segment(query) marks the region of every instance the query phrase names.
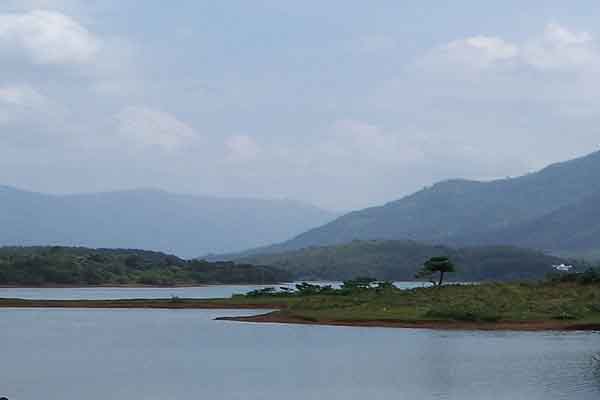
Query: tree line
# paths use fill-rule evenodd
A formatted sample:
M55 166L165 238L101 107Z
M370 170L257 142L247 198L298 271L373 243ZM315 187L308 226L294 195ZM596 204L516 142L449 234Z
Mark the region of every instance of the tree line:
M226 262L210 262L202 260L185 260L173 255L150 251L121 249L95 249L53 246L55 247L8 247L0 248L0 285L28 285L32 286L55 285L126 285L131 284L169 286L180 284L269 284L291 280L288 273L272 267Z

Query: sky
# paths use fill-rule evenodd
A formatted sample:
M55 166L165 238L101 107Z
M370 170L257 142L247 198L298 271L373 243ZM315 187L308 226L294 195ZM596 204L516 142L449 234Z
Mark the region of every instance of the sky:
M339 211L384 204L445 178L492 179L529 173L546 165L600 150L600 4L595 1L464 1L392 1L182 0L170 2L159 0L0 0L0 184L51 193L90 192L152 187L180 193L237 197L288 198Z

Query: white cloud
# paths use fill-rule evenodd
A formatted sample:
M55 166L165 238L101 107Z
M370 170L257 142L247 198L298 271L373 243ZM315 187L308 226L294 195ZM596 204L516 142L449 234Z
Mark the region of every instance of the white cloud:
M453 41L434 50L424 59L425 65L442 69L452 66L486 69L508 64L517 67L531 67L539 70L589 67L598 65L600 60L600 52L592 35L587 32L577 32L555 23L546 25L542 34L524 40L519 43L512 43L502 38L480 35Z
M247 135L234 135L226 138L225 144L228 151L228 160L235 162L243 162L255 160L260 152L260 147L253 138Z
M500 38L485 36L475 36L464 39L451 42L442 48L441 50L450 60L478 67L484 67L492 65L496 63L511 60L518 56L519 50L517 46Z
M186 143L197 136L193 128L178 119L174 116L165 112L144 107L127 107L119 113L117 117L118 123L118 131L122 137L133 142L138 145L145 146L158 146L166 150L171 151L179 149Z
M587 32L575 32L555 23L551 23L546 26L544 33L544 38L548 41L555 44L562 46L576 45L581 44L585 44L589 42L593 39L591 34Z
M61 13L52 11L35 10L25 13L8 13L0 14L0 47L14 51L23 51L34 64L80 64L92 62L100 47L100 41L89 31L74 19Z
M600 57L600 53L594 40L591 34L586 32L576 32L562 26L555 24L548 24L545 29L543 35L532 39L526 42L523 46L523 57L522 61L526 64L539 69L554 69L579 68L598 64Z

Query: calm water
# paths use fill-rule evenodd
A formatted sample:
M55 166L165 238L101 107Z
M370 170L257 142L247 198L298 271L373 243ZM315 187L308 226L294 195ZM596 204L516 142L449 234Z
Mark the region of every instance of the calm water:
M212 321L218 315L244 315L252 312L189 310L120 310L0 309L0 395L6 395L11 400L130 400L209 399L213 400L412 399L458 399L462 400L501 399L574 399L583 400L600 398L600 335L592 333L512 333L444 332L421 330L250 324Z
M229 297L234 294L238 293L242 294L252 290L272 286L282 286L293 287L295 283L290 284L262 286L258 285L207 286L203 287L159 288L0 288L0 298L43 299L53 299L57 300L74 299L86 299L90 300L107 299L155 298L168 298L172 296L178 296L184 298L214 298ZM395 282L396 286L402 288L421 287L425 283L415 282ZM341 282L314 282L322 285L329 284L335 286L339 286Z

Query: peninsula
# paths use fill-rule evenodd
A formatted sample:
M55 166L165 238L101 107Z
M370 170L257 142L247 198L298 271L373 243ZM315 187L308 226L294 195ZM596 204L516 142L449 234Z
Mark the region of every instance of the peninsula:
M348 281L339 289L303 283L298 285L296 290L268 288L225 299L185 299L176 297L169 299L100 300L40 300L0 299L0 307L21 308L42 307L79 308L202 309L262 309L270 312L248 317L223 317L217 319L244 322L412 328L486 330L600 330L600 281L595 272L587 272L575 279L563 278L537 283L488 283L476 285L451 285L401 290L386 282L373 283L360 280ZM594 278L589 282L584 280L588 278Z

